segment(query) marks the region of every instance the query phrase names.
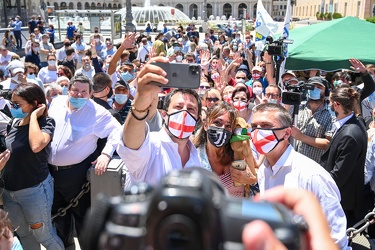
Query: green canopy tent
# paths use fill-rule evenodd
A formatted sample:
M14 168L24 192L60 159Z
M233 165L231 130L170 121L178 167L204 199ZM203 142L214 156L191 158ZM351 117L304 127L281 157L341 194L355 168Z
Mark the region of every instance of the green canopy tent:
M289 55L287 59L285 68L289 70L301 70L318 69L328 71L334 71L342 69L350 69L349 58L356 58L360 60L365 64L375 63L375 50L374 46L375 38L375 24L353 17L347 17L339 19L320 23L291 30L288 38L295 41L288 46Z

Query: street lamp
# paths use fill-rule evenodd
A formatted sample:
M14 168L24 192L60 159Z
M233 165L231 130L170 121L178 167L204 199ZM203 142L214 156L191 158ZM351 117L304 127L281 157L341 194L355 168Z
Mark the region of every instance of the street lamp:
M203 10L204 16L204 22L207 22L207 15L208 17L207 8L207 0L204 0Z
M132 11L131 0L126 0L126 15L125 19L126 23L125 28L125 32L134 32L136 28L132 22L133 20Z

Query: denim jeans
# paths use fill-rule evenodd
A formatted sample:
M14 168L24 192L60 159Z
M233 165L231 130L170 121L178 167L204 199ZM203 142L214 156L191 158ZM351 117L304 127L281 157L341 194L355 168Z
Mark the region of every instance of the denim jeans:
M12 191L4 190L3 196L4 210L8 212L14 228L18 228L17 233L25 250L33 250L40 249L40 244L42 244L46 249L63 250L64 246L61 240L57 235L56 231L52 224L51 215L51 210L53 199L53 179L51 175L47 175L49 176L42 182L36 186L16 191ZM41 227L37 229L33 229L29 226L38 223L42 223Z

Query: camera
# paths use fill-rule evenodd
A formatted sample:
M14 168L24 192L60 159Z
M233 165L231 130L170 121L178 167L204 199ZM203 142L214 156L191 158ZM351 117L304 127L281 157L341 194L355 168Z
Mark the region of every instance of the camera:
M301 81L296 84L290 84L286 83L285 85L285 89L288 90L282 93L282 103L292 105L300 105L301 101L306 100L306 90L313 90L314 88L314 84L306 83L303 81Z
M278 239L289 249L307 249L306 231L308 227L302 217L293 213L283 205L265 202L255 202L249 199L243 199L227 198L226 190L214 173L201 168L189 168L178 171L173 171L161 180L160 184L155 189L144 183L140 183L127 190L124 196L111 198L99 197L98 201L87 215L82 236L83 250L106 249L110 250L119 249L152 249L156 250L171 249L191 249L195 250L214 249L244 249L241 241L244 225L254 220L262 220L270 225Z
M279 39L274 41L272 37L270 36L269 35L266 39L266 43L268 44L267 49L268 54L274 56L278 56L283 57L284 55L285 45L287 44L291 44L295 41L287 39L283 38L285 37L280 37Z
M12 90L10 89L3 89L3 87L4 86L0 85L0 96L7 100L11 100L12 94Z

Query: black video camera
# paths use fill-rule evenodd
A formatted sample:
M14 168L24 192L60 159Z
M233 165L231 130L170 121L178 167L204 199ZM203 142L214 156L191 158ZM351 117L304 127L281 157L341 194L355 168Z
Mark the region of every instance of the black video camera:
M301 101L306 100L306 90L313 90L314 88L314 84L306 83L303 81L301 81L296 84L290 84L286 83L285 88L287 91L282 92L282 103L292 105L300 105Z
M217 177L212 173L200 168L192 168L172 172L161 180L161 184L154 189L143 182L126 191L124 197L104 198L98 199L97 206L92 208L87 217L83 233L82 250L106 249L111 250L130 249L134 250L141 249L152 249L156 250L173 249L190 249L194 250L215 249L243 249L241 238L244 225L254 220L262 220L266 222L272 227L277 238L290 250L307 249L306 233L307 225L302 217L293 213L283 205L264 202L254 202L248 199L238 199L225 197L226 191Z
M277 56L284 57L284 52L286 43L287 44L292 44L293 42L293 40L285 39L284 37L280 37L279 39L274 41L272 37L270 36L269 35L266 39L266 44L268 44L267 49L268 54L273 56Z

